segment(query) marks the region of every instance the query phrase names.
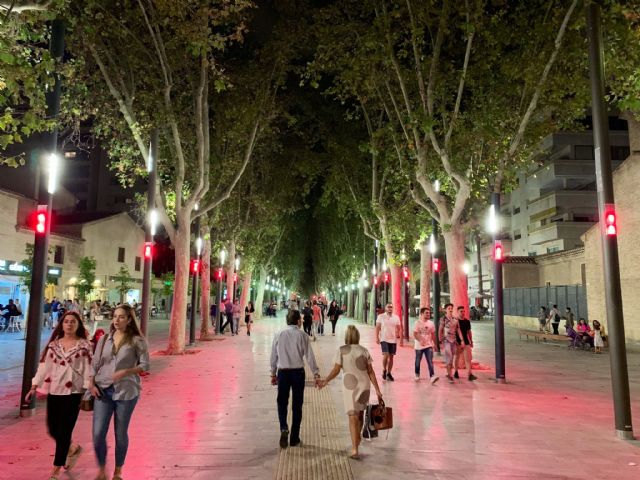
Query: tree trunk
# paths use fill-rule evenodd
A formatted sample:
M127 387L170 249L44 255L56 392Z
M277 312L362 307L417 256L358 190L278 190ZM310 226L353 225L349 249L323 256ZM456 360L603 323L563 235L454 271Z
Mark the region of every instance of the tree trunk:
M465 237L464 230L462 225L453 225L450 230L443 233L447 258L447 270L449 278L449 283L451 298L451 302L457 310L457 306L463 306L465 310L465 316L469 319L469 306L467 277L463 270L463 265L465 261Z
M210 237L207 233L204 237L200 275L201 279L201 287L200 310L201 317L200 340L207 340L211 338L212 332L209 327L209 321L211 286L210 266L211 260L211 242Z
M431 290L431 281L432 277L431 270L431 266L432 258L428 246L428 242L424 241L421 245L420 277L420 308L430 307L431 301L430 296Z
M391 265L389 266L391 277L391 301L393 305L393 313L399 317L402 331L404 329L402 313L402 268L398 265ZM404 338L402 334L400 339ZM401 344L403 343L401 339Z
M190 224L189 220L179 220L176 232L174 245L175 259L175 269L174 292L169 331L169 339L168 343L167 354L183 354L185 346L186 318L189 277L190 241Z
M241 294L240 299L241 319L244 320L243 316L246 307L250 299L250 290L251 286L252 272L251 268L247 268L247 272L244 277L243 281L243 285Z
M254 319L261 319L262 317L264 298L267 274L267 270L265 266L261 264L260 268L257 288L256 295Z
M236 247L235 240L232 240L229 245L228 257L227 264L227 298L233 299L235 286L234 283L234 275L235 263Z

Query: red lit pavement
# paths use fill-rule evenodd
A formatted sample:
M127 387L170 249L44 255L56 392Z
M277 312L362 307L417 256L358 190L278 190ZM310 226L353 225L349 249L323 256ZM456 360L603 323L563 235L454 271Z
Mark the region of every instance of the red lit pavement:
M362 443L362 461L349 460L349 469L338 478L374 479L407 478L436 479L640 479L640 442L621 442L614 435L607 354L599 355L569 350L563 346L527 343L507 328L507 386L492 383L493 371L487 368L476 372L479 379L475 384L462 379L452 386L445 381L441 362L435 367L442 380L434 387L425 380L426 365L422 365L422 381L413 382L414 353L411 347L400 348L394 369L395 382L381 385L387 404L394 409L395 428L371 442ZM274 387L269 386L268 365L272 334L284 324L283 318L258 321L250 338L242 329L239 336L198 343L193 354L176 357L152 355L152 374L144 379L144 390L130 427L130 449L123 476L127 480L162 479L272 479L277 474L280 451ZM44 401L40 399L35 417L16 419L20 369L5 365L0 388L0 480L48 478L54 445L45 432ZM90 438L90 414L81 411L75 437L86 449L72 475L63 474L60 479L94 479L95 465ZM346 455L350 444L346 418L342 404L339 379L330 384L329 402L333 401L338 422L336 455ZM476 355L482 365L493 365L493 330L489 322L475 323ZM341 319L337 336L323 336L315 344L323 374L327 372L349 319ZM628 356L636 433L640 436L640 353ZM314 430L302 431L303 448L298 455L298 472L304 472L304 464L318 458L320 447L314 447ZM371 350L379 377L381 372L379 347L375 345L372 326L360 325L363 344ZM151 339L152 351L163 349L166 321L154 321ZM110 431L109 469L113 466L113 439ZM287 478L310 478L300 473Z

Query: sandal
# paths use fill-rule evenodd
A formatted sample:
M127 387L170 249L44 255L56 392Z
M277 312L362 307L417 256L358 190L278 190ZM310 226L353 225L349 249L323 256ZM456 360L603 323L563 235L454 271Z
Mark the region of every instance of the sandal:
M66 463L64 466L65 471L66 470L71 470L76 464L80 455L82 454L83 450L83 448L79 445L77 445L77 447L75 451L67 456Z
M349 458L356 460L360 460L361 458L359 454L351 454L350 453Z

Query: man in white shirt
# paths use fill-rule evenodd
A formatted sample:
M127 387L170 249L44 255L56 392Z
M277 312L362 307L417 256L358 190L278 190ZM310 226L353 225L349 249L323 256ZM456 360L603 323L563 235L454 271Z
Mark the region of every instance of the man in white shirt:
M281 448L300 445L300 429L304 396L305 380L304 360L305 358L314 376L316 387L320 381L319 370L307 334L300 330L301 322L301 316L299 310L291 310L287 317L287 327L276 334L273 341L270 361L271 369L271 383L278 386L277 406L281 432L280 443ZM290 389L292 393L292 424L290 439L287 421L287 415Z
M393 358L396 353L397 347L397 340L401 335L401 326L399 317L393 313L393 305L389 302L385 308L385 312L378 316L376 322L376 343L381 345L383 357L383 371L382 380L395 381L391 373L393 366Z
M428 367L431 384L435 384L438 381L439 377L435 375L433 363L433 350L436 342L435 333L435 326L432 320L430 320L430 309L424 306L420 311L419 319L415 322L413 334L414 338L414 347L416 355L415 360L415 380L419 382L420 376L420 365L422 356L424 355Z

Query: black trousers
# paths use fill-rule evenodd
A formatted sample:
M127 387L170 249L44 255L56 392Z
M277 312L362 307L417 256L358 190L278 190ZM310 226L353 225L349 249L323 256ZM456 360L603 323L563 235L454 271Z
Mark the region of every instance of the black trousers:
M277 375L278 381L278 389L277 402L279 422L281 431L289 430L287 423L287 415L289 399L289 392L292 391L292 423L290 433L291 442L299 441L300 428L302 417L302 408L304 399L305 377L305 372L303 368L298 369L284 370L279 370Z
M303 321L303 329L310 337L312 334L312 323L310 320L309 322L305 321L304 323Z
M224 333L224 331L227 325L230 325L233 333L233 317L232 313L227 313L226 316L226 322L221 326L220 333Z
M79 407L82 394L61 395L53 395L49 394L47 398L47 424L50 436L56 441L56 447L54 461L54 466L60 467L65 465L71 443L72 435L79 413Z
M335 334L335 329L337 321L337 319L333 318L329 321L331 321L332 327L332 334Z

